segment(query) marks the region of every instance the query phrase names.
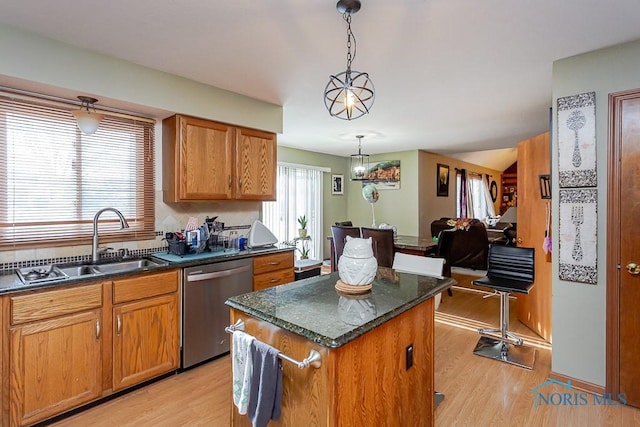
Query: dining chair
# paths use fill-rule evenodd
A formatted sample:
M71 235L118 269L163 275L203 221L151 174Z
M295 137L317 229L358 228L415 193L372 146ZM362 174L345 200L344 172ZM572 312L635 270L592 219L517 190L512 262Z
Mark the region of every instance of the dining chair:
M339 226L341 226L346 227L344 226L352 227L353 225L352 221L348 220L344 220L346 221L336 221L334 225Z
M332 271L337 271L338 261L343 251L347 236L356 237L361 237L361 232L359 227L351 227L337 226L335 225L331 227L332 233L332 240L334 248L334 259L332 263Z
M378 263L378 266L392 268L394 257L394 234L392 229L382 229L361 227L362 238L367 238L371 237L372 241L373 251Z

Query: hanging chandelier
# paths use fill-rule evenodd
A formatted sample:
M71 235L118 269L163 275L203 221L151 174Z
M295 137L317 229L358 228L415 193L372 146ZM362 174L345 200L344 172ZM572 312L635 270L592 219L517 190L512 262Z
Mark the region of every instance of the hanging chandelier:
M358 153L350 155L350 179L353 181L363 181L367 179L367 175L369 168L369 154L361 154L361 141L364 135L357 135L356 137L358 140Z
M343 15L343 19L347 22L347 60L346 71L331 76L324 90L324 103L331 116L346 120L352 120L369 113L375 99L374 85L367 72L353 71L351 67L356 55L356 40L351 29L351 16L360 9L362 3L358 0L339 0L336 6L338 11Z

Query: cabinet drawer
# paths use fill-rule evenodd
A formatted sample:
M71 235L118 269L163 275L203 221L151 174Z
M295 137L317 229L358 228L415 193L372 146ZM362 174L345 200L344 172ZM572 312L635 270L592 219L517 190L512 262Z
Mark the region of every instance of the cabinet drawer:
M79 312L101 307L102 305L102 283L87 285L71 288L48 291L25 295L14 296L10 298L11 312L11 324L15 325Z
M289 252L284 252L273 254L257 256L253 258L253 273L256 275L274 271L284 269L293 269L294 263L293 251L287 251Z
M115 304L166 294L178 291L178 270L174 270L167 272L152 274L114 281L113 292L113 303Z
M253 281L253 290L255 291L279 285L287 283L294 281L294 272L292 268L289 268L281 270L255 275Z

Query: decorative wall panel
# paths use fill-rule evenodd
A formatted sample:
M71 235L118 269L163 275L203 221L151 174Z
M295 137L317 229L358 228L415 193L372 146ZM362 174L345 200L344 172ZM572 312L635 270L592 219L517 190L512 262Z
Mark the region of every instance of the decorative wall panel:
M559 224L560 228L559 251L559 278L564 280L594 284L597 282L597 189L583 189L560 189Z
M557 105L558 140L559 154L559 188L578 187L593 187L597 185L596 174L595 91L576 95L558 98Z

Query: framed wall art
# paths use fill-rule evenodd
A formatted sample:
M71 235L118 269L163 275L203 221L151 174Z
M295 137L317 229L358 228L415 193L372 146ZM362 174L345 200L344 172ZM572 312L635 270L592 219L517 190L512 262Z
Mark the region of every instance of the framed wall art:
M558 168L559 172L559 188L593 187L597 186L596 165L595 91L576 95L558 98L557 103L557 115L559 162Z
M344 175L333 174L332 177L332 194L335 195L340 195L344 194Z
M437 163L437 197L448 197L449 193L449 166L447 165Z
M400 160L389 160L385 161L371 161L368 172L363 182L363 186L370 184L374 184L378 190L396 190L400 189L400 181L401 173Z

